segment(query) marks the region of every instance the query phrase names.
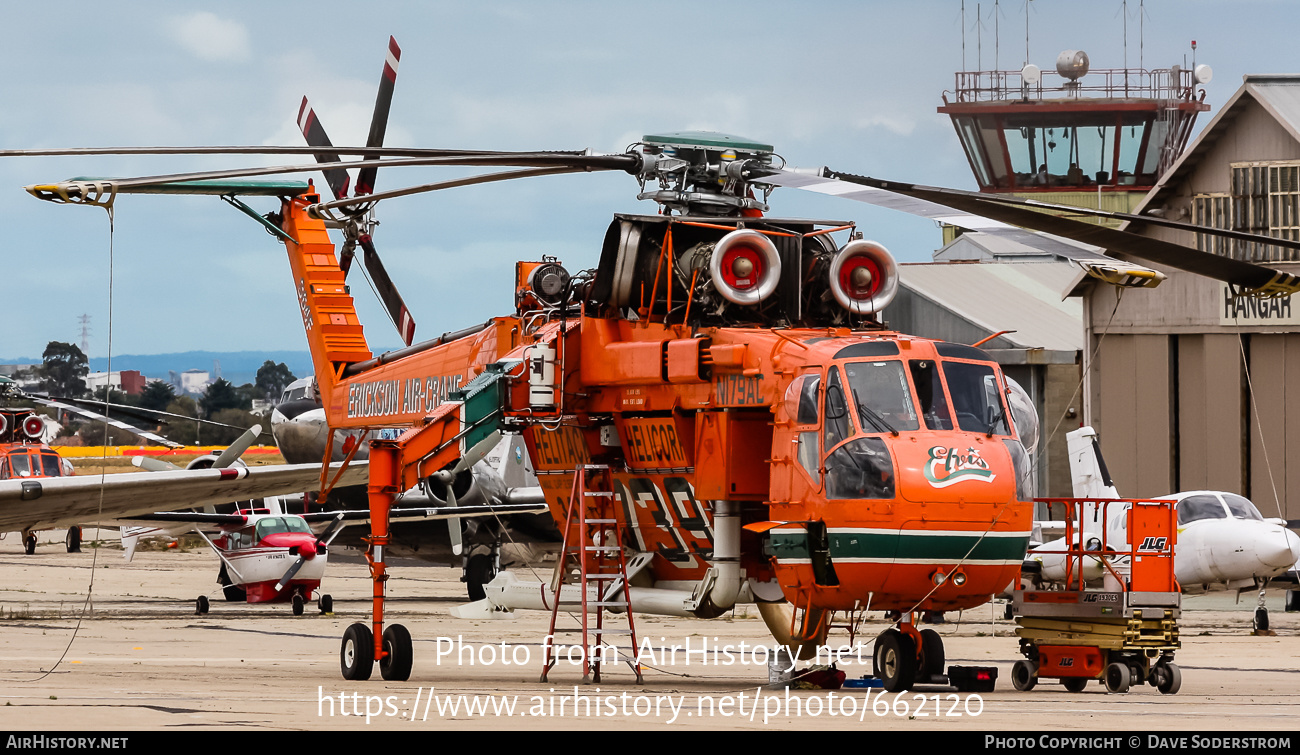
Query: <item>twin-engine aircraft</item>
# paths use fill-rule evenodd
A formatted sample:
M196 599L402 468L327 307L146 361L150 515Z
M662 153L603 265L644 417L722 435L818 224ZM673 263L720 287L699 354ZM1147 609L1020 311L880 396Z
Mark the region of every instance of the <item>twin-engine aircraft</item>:
M1156 499L1177 501L1178 535L1175 550L1175 578L1184 591L1203 591L1219 584L1236 591L1258 590L1259 598L1253 618L1256 631L1267 632L1269 624L1264 591L1270 579L1283 576L1300 562L1300 537L1287 527L1288 521L1278 518L1266 519L1249 499L1231 492L1198 490L1182 492ZM1066 434L1074 495L1085 500L1120 498L1109 476L1094 428L1084 427ZM1080 536L1097 538L1104 530L1107 543L1127 544L1127 504L1116 504L1103 515L1097 507L1086 505ZM1065 581L1064 538L1032 549L1027 558L1043 581L1058 582ZM1084 558L1084 579L1101 580L1105 569L1095 557ZM1128 556L1117 552L1113 564L1127 565ZM1052 552L1056 555L1037 555L1038 551Z
M554 519L563 521L578 465L610 467L634 573L608 587L601 600L626 597L634 611L716 618L741 601L758 601L777 641L802 649L824 642L833 612L894 611L901 619L876 640L876 663L887 689L898 691L943 671L940 636L915 626L919 613L977 607L1018 577L1031 532L1031 462L1007 402L1008 384L997 363L980 349L891 331L878 315L899 286L895 259L851 223L772 216L767 199L776 186L792 187L874 203L1006 235L1072 259L1098 279L1115 285L1152 286L1165 277L1159 271L1005 224L1012 223L1230 281L1242 292L1264 296L1300 290L1300 279L1283 272L1046 213L1041 209L1087 213L1031 201L883 181L826 169L800 171L786 167L771 145L724 134L693 132L650 134L623 154L383 148L382 142L400 52L392 40L367 145L335 148L305 101L298 119L310 147L153 148L25 152L31 154L188 152L314 154L334 197L325 199L311 183L249 178L304 171L303 165L120 179L79 179L27 187L38 199L105 206L132 192L219 194L269 229L285 246L328 425L335 430L402 429L399 437L369 440L369 559L374 588L372 621L347 628L339 655L344 678L367 679L377 661L385 680L407 679L413 663L410 633L384 621L390 512L397 498L423 481L451 479L495 432L521 433ZM653 214L616 214L604 237L598 268L574 274L553 257L516 263L513 312L428 341L414 342L414 319L381 265L372 234L377 201L496 180L594 170L625 170L656 207ZM356 247L406 347L377 356L370 350L345 278ZM503 166L509 170L374 193L376 169L406 165ZM1092 213L1204 232L1214 231L1146 216ZM258 214L239 197L278 197L274 211ZM358 169L356 196L348 197L350 168ZM1299 242L1251 237L1261 243L1297 247ZM341 248L330 238L330 227L342 230Z

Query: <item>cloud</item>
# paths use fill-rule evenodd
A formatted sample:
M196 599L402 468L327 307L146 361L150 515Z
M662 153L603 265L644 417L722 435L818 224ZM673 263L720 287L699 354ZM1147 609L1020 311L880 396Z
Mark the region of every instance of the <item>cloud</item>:
M221 19L211 12L197 11L184 16L174 17L168 25L176 43L200 59L209 62L241 61L250 58L249 34L241 23Z

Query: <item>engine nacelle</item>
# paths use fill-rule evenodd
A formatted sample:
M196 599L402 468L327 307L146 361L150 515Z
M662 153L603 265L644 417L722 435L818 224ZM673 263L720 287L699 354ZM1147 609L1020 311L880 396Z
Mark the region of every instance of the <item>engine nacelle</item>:
M727 233L716 245L709 260L709 269L714 286L723 297L733 303L743 305L758 304L775 292L780 281L782 268L779 254L774 244L765 235L753 230L741 229Z
M44 431L45 424L42 418L34 414L24 419L21 425L22 431L29 439L38 440Z
M877 242L857 239L846 245L835 257L829 269L829 284L836 300L844 308L856 314L865 315L880 311L892 301L898 290L899 278L897 263L885 247Z
M482 505L488 503L478 485L471 468L463 470L453 478L451 486L454 493L457 505ZM426 495L438 505L444 505L448 503L448 496L447 485L435 476L431 476L422 480L422 488Z

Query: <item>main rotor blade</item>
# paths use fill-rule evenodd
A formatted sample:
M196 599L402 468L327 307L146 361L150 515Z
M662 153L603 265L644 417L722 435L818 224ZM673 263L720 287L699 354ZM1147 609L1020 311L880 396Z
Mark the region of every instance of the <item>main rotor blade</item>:
M309 145L315 147L330 147L332 144L310 105L306 96L304 95L298 116L298 125ZM335 198L347 197L350 177L345 168L325 168L323 172ZM338 152L317 152L315 155L318 162L326 164L341 162Z
M1095 245L1140 259L1227 282L1245 289L1245 293L1271 294L1300 292L1300 278L1295 275L1252 263L1198 250L1185 245L1058 216L1001 201L991 201L978 194L878 180L832 172L833 177L852 182L871 181L881 189L942 204L1004 222ZM1282 239L1230 232L1235 237L1291 248L1300 247L1300 243ZM1196 227L1198 231L1222 236L1213 229ZM1145 223L1160 219L1130 216ZM1166 225L1172 221L1160 221Z
M256 440L262 429L260 424L256 424L251 427L224 451L220 455L212 464L212 468L221 469L231 466Z
M573 155L538 153L495 154L452 157L424 157L292 165L162 175L133 178L76 178L52 184L38 184L25 187L28 192L41 199L66 201L68 197L81 197L83 190L110 189L120 193L130 193L132 189L173 183L307 172L328 168L363 168L371 165L401 167L426 166L469 166L566 167L584 171L611 170L636 171L641 161L632 155Z
M413 342L416 325L407 308L380 259L369 234L363 234L358 237L358 241L364 252L363 259L367 271L379 297L384 304L388 313L407 347Z
M1099 249L1072 243L975 214L959 211L945 205L888 191L875 185L875 179L864 179L874 183L827 175L830 171L824 168L814 172L761 169L753 179L759 182L834 196L903 212L974 231L987 233L1073 260L1093 276L1116 285L1154 287L1166 278L1163 274L1146 267L1108 257Z
M394 38L390 36L385 63L380 83L367 142L367 147L379 147L383 144L401 51ZM368 167L359 170L355 194L372 194L378 167ZM378 157L372 153L366 153L365 157L371 158Z
M65 410L125 430L138 436L153 441L170 448L183 448L183 444L176 443L160 436L131 425L76 406L58 401L53 401L26 395L24 398L48 407Z
M368 195L342 199L310 205L307 209L308 214L317 217L331 209L379 201L379 200L460 187L507 180L580 172L585 172L586 168L564 167L539 168L491 173L425 184Z
M142 407L109 403L107 407L111 410L117 411L126 416L133 416L142 420L155 421L167 424L161 417L169 417L188 422L194 422L243 431L248 429L240 426L159 410ZM48 396L43 398L82 406L86 408L92 407L97 408L105 406L105 402L83 399L54 396Z
M8 150L0 150L0 157L100 156L105 155L187 155L238 154L313 154L331 153L342 155L378 155L398 157L444 157L541 154L578 156L588 154L581 150L539 150L521 151L465 150L458 149L348 146L323 145L319 147L307 146L285 146L249 145L245 146L170 147L162 146L140 147L97 147Z

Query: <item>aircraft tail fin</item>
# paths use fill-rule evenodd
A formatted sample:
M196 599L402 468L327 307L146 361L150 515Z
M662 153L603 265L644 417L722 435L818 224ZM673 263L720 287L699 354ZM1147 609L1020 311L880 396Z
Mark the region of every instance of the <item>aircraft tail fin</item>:
M1088 425L1067 434L1067 450L1071 472L1073 493L1075 498L1119 498L1118 493L1109 474L1101 452L1096 431ZM1105 527L1095 507L1084 505L1083 531L1093 533L1099 532Z

